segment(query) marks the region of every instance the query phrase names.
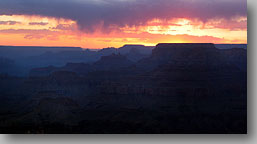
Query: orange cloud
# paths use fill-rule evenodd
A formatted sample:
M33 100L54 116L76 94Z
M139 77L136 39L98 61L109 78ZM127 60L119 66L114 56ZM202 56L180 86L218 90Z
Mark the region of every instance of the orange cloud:
M11 25L1 25L0 30L0 45L24 45L33 46L37 45L44 46L77 46L87 48L119 47L125 44L134 44L155 45L158 43L178 43L187 42L194 43L198 42L215 43L247 43L247 17L236 17L230 20L222 19L211 19L204 23L195 19L175 18L177 19L166 20L154 19L146 23L139 26L130 26L126 25L122 27L112 26L108 29L108 32L104 31L102 26L104 23L95 26L96 31L92 33L85 33L79 29L76 22L68 19L60 19L45 17L19 15L14 15L10 16L0 16L0 21L12 21L15 19L18 23Z

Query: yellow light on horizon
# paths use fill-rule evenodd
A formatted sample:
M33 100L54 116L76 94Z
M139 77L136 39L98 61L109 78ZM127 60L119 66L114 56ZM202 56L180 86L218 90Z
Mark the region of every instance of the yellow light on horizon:
M232 30L225 28L215 28L214 26L226 21L220 19L216 20L210 20L204 24L200 21L182 18L167 20L154 19L150 21L145 25L137 26L126 26L122 27L112 26L113 30L108 33L105 33L98 29L93 33L85 33L79 29L75 21L66 19L36 16L18 15L6 16L8 15L0 15L0 21L16 21L20 23L12 25L0 25L0 45L25 45L34 46L38 45L43 46L72 46L88 48L118 47L125 45L126 44L141 44L151 46L155 45L158 43L172 43L201 42L224 43L247 43L247 29L240 29ZM235 17L233 20L242 24L246 24L247 18L245 17ZM30 25L31 22L36 22L38 23L43 22L48 24L42 25ZM62 25L62 27L57 28L58 25ZM63 27L67 25L67 29Z

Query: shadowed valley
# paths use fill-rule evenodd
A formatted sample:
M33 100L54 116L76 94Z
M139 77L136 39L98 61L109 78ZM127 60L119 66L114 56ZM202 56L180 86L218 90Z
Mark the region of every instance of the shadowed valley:
M1 54L0 63L0 133L247 133L247 54L246 45L216 45L209 43L162 43L152 47L140 45L126 45L120 48L107 48L99 50L83 50L79 48L36 48L23 54L18 54L19 47L13 48L0 47Z

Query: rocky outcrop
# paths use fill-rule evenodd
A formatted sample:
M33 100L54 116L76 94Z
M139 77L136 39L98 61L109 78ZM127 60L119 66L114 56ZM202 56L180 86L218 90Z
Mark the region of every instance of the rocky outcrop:
M214 55L216 54L218 50L215 48L214 44L209 43L205 44L199 43L188 43L184 44L158 44L154 50L153 48L152 54L152 58L160 59L164 59L169 60L167 59L176 60L205 60L209 57L208 56Z
M215 48L214 44L158 44L154 50L152 56L141 61L136 64L137 68L133 69L140 72L141 68L147 68L149 65L151 68L136 75L127 77L122 77L125 79L114 82L107 82L102 84L97 91L102 93L102 96L107 96L111 100L120 100L115 104L123 103L124 107L127 101L123 101L116 97L119 96L123 96L123 98L132 99L136 102L134 106L141 106L152 105L152 107L165 107L166 110L170 108L177 112L178 112L181 106L189 108L193 111L198 112L203 111L220 113L224 107L229 107L229 109L237 109L238 105L234 107L230 99L235 99L235 101L240 102L241 100L241 106L245 108L246 104L246 95L244 94L246 90L246 67L244 66L246 63L246 50L242 49L220 50ZM242 112L246 109L238 109L238 112Z
M245 69L246 65L246 49L235 49L223 50L215 48L214 44L208 43L199 43L171 44L163 43L165 44L158 44L154 50L153 48L152 55L149 57L141 60L136 64L139 69L143 69L146 71L150 71L162 65L170 64L174 67L178 66L179 67L183 67L189 70L193 70L193 66L200 70L202 67L202 70L207 68L212 69L216 69L220 68L231 67L228 69L232 69L232 67L241 69L241 70Z
M118 50L121 54L125 54L129 53L132 49L137 49L139 53L140 52L142 54L146 55L150 55L152 50L154 47L152 46L136 45L127 45L129 44L125 45L124 46L119 48Z

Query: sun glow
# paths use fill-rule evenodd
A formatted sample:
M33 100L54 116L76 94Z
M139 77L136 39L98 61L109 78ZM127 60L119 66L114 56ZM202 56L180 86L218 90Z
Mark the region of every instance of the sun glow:
M91 33L82 31L74 20L37 16L15 15L2 15L0 18L0 45L24 45L33 46L37 45L44 46L77 46L87 48L100 48L112 46L115 47L119 47L125 44L134 44L155 45L158 43L173 43L196 42L228 43L247 43L247 17L236 17L229 21L222 19L212 19L204 23L196 19L179 18L168 20L154 19L148 22L144 25L136 26L127 26L121 27L113 26L111 31L107 32L103 32L99 29Z

